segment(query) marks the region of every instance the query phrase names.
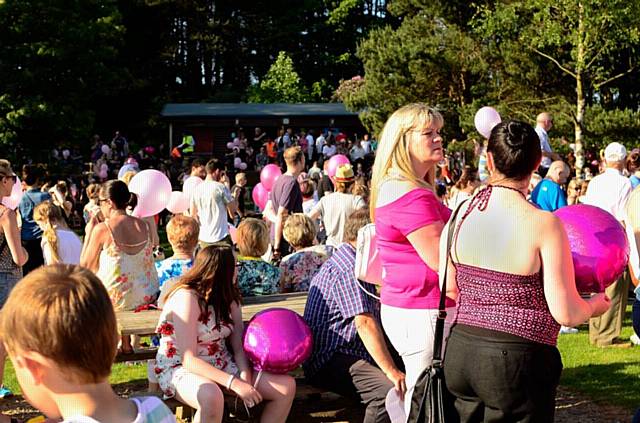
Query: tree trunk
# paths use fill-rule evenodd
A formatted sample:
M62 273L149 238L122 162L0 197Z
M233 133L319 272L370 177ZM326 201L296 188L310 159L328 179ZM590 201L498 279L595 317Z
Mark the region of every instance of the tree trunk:
M585 53L584 38L585 32L583 14L583 7L581 2L579 5L578 30L578 48L576 64L576 94L577 98L576 109L576 113L574 121L575 137L575 155L576 159L575 164L576 177L581 178L584 165L583 136L584 120L584 116L586 105L583 76L585 61Z

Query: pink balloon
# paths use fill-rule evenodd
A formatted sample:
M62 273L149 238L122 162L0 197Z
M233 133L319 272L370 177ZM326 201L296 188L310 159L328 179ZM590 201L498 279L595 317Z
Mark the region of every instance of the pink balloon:
M242 170L246 170L247 168L247 163L242 162L241 164L240 162L239 169Z
M609 213L597 207L583 204L564 207L553 213L561 220L568 235L575 271L576 286L579 292L585 293L602 292L622 275L627 266L629 255L629 245L625 231L620 223Z
M190 198L184 193L179 191L172 191L169 201L166 207L171 213L176 214L183 213L189 209Z
M327 175L332 179L335 175L338 167L345 164L350 164L349 159L344 155L335 155L330 158L327 170Z
M257 313L248 323L244 336L243 347L247 356L257 370L281 374L285 374L295 369L311 355L313 343L313 337L311 331L302 318L296 313L288 309L280 308L270 308Z
M228 224L229 233L233 244L236 244L237 242L237 228L234 226L230 224Z
M129 190L138 195L138 204L134 210L133 215L139 217L145 217L152 216L159 213L166 208L172 193L172 187L168 178L163 173L153 169L147 169L136 174L131 180L129 184Z
M109 154L111 150L109 146L105 144L103 144L101 148L101 152L105 154Z
M476 128L481 135L485 138L489 138L492 130L497 124L501 122L501 118L499 114L495 109L491 107L485 106L478 110L475 115L474 119L474 123Z
M258 183L253 189L252 194L252 198L254 202L259 208L260 210L264 210L264 208L268 200L269 193L268 192L262 183Z
M16 177L16 182L13 186L10 196L2 198L2 204L6 207L14 211L18 206L23 196L23 193L20 179Z
M183 185L183 191L190 199L195 191L195 190L203 181L200 177L194 176L189 176L185 181Z
M103 169L101 169L98 173L98 177L101 179L106 179L108 177L107 170Z
M238 157L234 158L234 166L239 167L239 166L242 162L242 159Z
M233 142L228 142L226 146L227 146L228 149L233 149L234 146Z
M283 174L280 169L277 165L273 164L269 164L263 168L260 174L260 180L266 191L271 191L274 185L276 180Z
M234 145L232 146L239 147L241 144L240 140L239 138L235 138L232 144Z

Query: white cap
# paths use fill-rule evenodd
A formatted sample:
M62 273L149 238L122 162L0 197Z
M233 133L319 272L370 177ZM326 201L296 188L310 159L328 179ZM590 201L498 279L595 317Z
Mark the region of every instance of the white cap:
M618 162L622 161L626 158L627 152L625 147L621 144L617 142L611 142L606 148L604 152L604 157L607 162Z

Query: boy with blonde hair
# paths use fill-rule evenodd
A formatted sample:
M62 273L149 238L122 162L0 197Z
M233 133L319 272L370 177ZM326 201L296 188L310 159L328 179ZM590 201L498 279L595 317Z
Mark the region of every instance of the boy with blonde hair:
M50 418L59 419L69 423L121 422L146 423L175 423L175 418L161 400L155 397L144 397L128 399L121 398L115 394L108 381L119 338L115 314L108 293L98 278L89 270L76 266L59 264L39 268L33 271L14 288L0 315L0 333L16 372L16 377L27 400Z

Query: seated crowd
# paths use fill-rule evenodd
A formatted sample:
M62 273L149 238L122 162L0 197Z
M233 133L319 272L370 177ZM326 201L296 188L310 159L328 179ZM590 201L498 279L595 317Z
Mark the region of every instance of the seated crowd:
M448 204L453 208L464 208L456 231L456 263L439 239L452 213L445 203L446 189L438 189L438 164L445 160L440 132L445 121L440 113L420 103L399 108L387 121L377 148L371 183L362 182L360 151L356 151L356 170L349 164L338 166L331 178L315 164L306 172L314 151L298 144L274 152L287 170L274 183L260 219L251 216L244 205L246 174L239 174L232 188L224 164L216 158L192 168L192 175L205 177L192 191L188 211L171 217L165 229L173 254L157 260L158 219L133 217L138 198L127 187L133 174L86 189L91 201L84 210L87 218L84 243L65 224L65 202L40 192L38 177L26 174L25 204L21 203L22 229L18 227L15 211L0 207L0 376L8 353L26 399L50 418L67 422L175 422L175 418L159 397L119 398L108 381L115 355L135 352L135 339L118 334L116 313L158 307L161 311L153 341L158 355L147 363L149 388L195 409L194 423L223 421L225 393L234 395L249 413L262 402L260 422L286 422L297 391L293 376L254 370L243 349L242 302L246 297L294 292L308 292L303 316L313 335L313 352L302 368L309 384L356 400L364 406L364 422L390 422L385 400L394 389L400 414L410 412L414 385L432 358L441 283L446 283L446 316L444 349L453 365L445 369L460 421L506 421L553 421L556 390L562 366L556 344L560 325L574 326L608 311L609 299L602 293L583 300L576 291L567 238L556 217L533 206L527 197L532 176L542 159L535 130L524 122L508 121L495 127L486 149L491 182L482 187L474 170L465 169ZM357 231L375 221L377 246L383 268L381 288L355 277ZM509 275L509 283L500 285L514 292L526 287L527 298L492 289L489 308L477 292L485 293L499 273ZM17 178L8 162L0 159L0 197L8 197ZM515 209L540 227L538 232L517 230L519 221L504 212ZM552 166L542 187L566 182L566 166ZM518 236L490 237L498 230L491 223L500 222ZM546 377L533 384L535 395L527 395L529 371ZM477 343L482 343L483 354L470 361ZM500 373L495 363L509 360L509 369ZM493 248L482 248L477 240L489 240ZM454 321L454 306L466 320ZM446 267L450 273L447 281L438 279ZM494 251L518 252L512 254L496 257ZM547 301L548 291L561 300Z

